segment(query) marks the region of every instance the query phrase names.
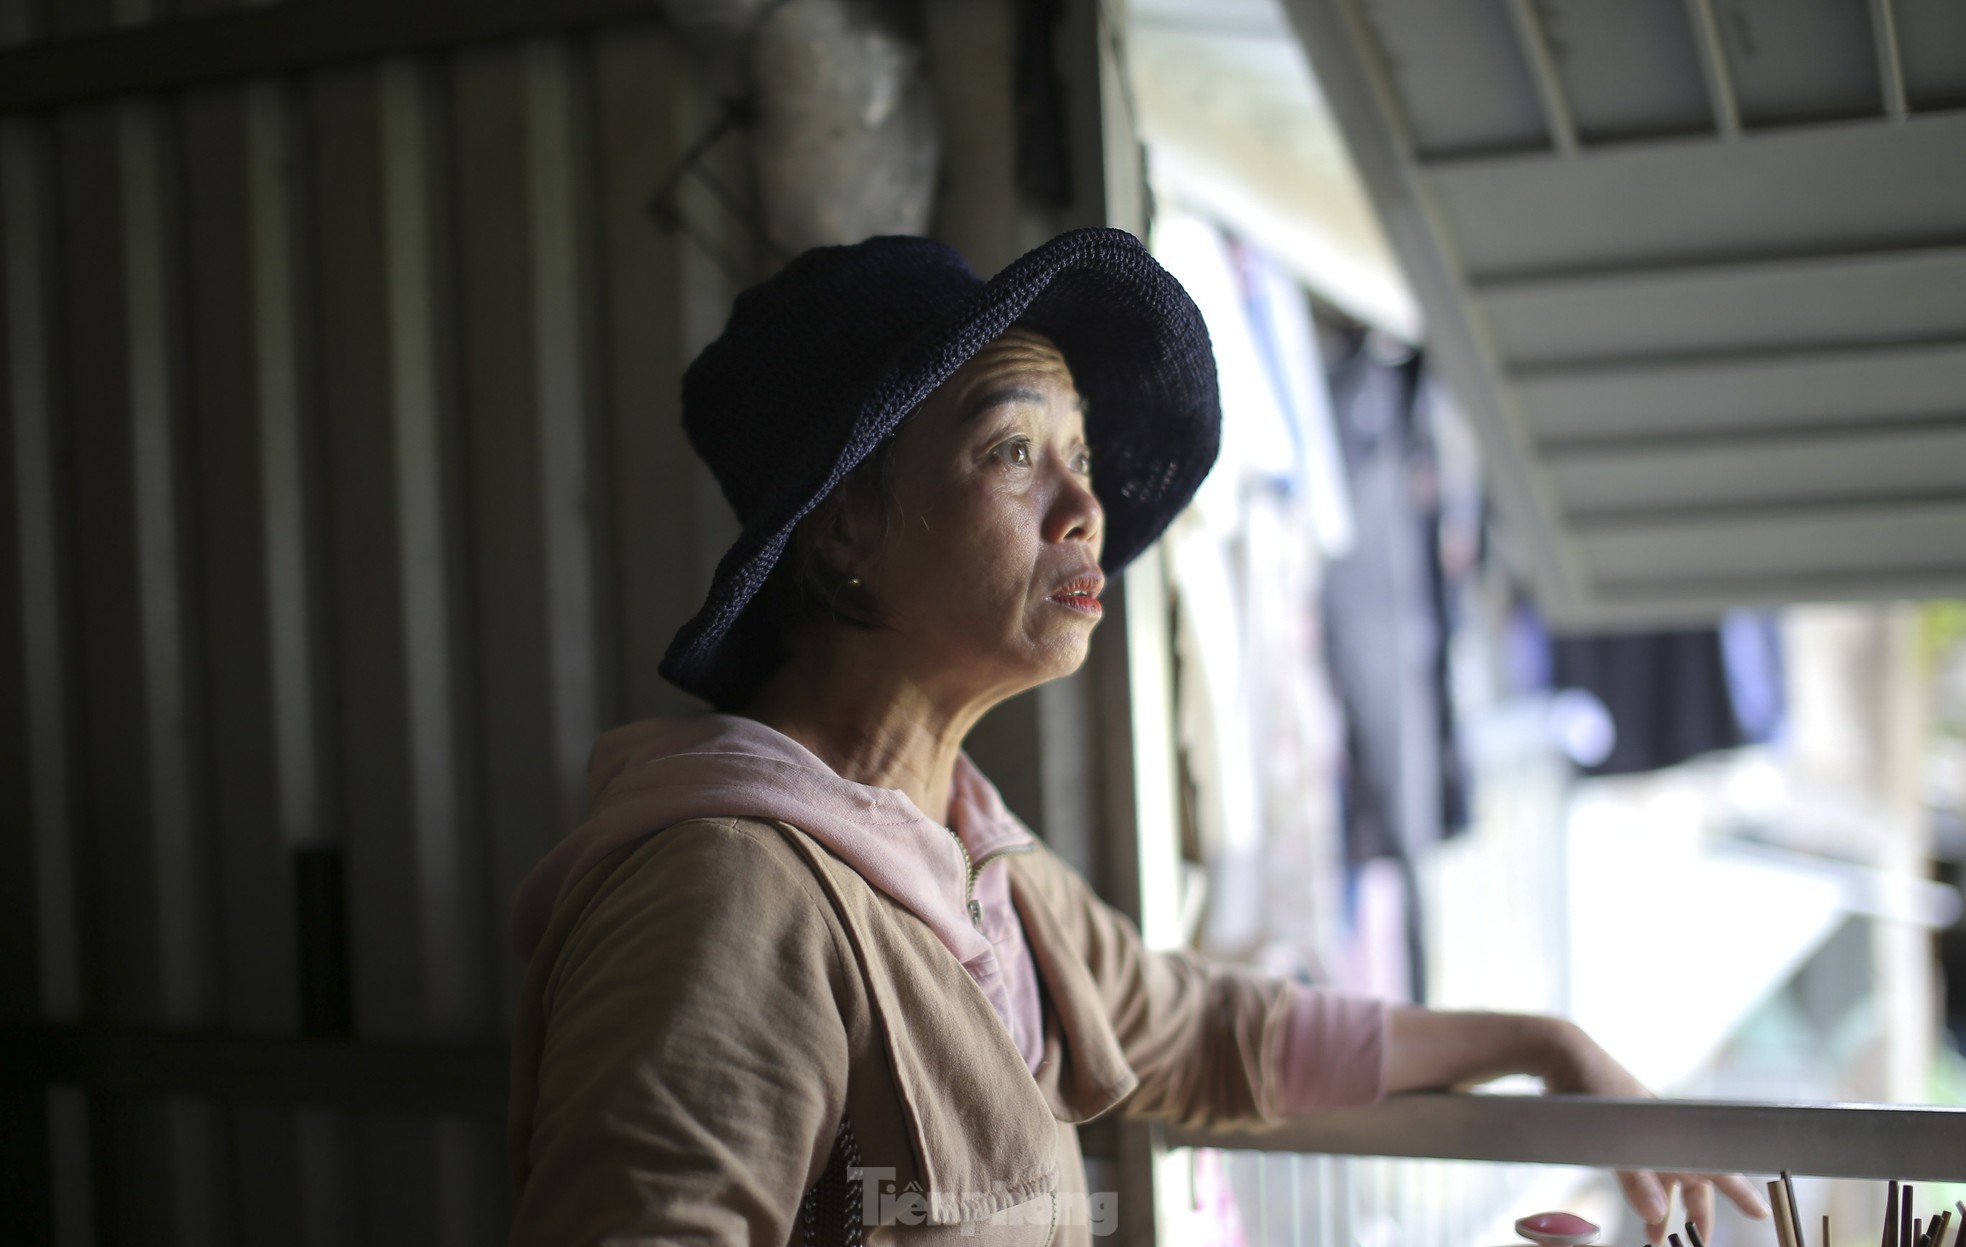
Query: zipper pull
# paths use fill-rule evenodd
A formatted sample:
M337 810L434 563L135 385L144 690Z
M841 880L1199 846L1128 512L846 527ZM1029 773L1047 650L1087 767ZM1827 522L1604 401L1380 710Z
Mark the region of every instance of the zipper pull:
M972 924L979 933L983 931L983 924L980 900L973 898L967 902L967 907Z

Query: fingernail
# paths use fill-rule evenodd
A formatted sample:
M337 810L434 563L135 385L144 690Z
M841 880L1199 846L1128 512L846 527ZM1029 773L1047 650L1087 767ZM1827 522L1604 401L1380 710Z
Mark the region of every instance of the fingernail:
M1654 1196L1648 1196L1641 1201L1640 1213L1649 1226L1663 1226L1668 1211L1663 1201Z

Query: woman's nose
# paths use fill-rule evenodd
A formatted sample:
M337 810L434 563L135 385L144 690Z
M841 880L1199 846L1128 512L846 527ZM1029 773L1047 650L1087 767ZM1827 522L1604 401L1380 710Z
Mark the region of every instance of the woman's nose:
M1103 539L1103 511L1089 484L1081 475L1064 470L1060 475L1060 483L1052 499L1045 521L1043 536L1048 541L1056 542L1077 540L1091 542L1097 546Z

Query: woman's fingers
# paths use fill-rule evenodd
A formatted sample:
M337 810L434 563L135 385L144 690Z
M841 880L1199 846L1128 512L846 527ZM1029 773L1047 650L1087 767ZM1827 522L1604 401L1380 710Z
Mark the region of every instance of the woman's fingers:
M1771 1214L1766 1203L1748 1180L1737 1174L1720 1175L1675 1173L1653 1175L1666 1190L1680 1189L1687 1219L1696 1225L1703 1239L1712 1241L1716 1207L1716 1189L1748 1216L1755 1219L1767 1219ZM1664 1224L1653 1225L1648 1217L1648 1235L1653 1243L1665 1242L1663 1235L1669 1232Z
M1711 1178L1712 1184L1745 1214L1754 1219L1768 1219L1772 1214L1764 1198L1747 1179L1738 1174L1716 1175Z
M1619 1171L1617 1177L1627 1202L1646 1224L1648 1239L1656 1244L1664 1241L1664 1230L1670 1215L1670 1190L1657 1175L1647 1171Z
M1687 1219L1697 1227L1703 1242L1712 1240L1715 1207L1713 1183L1704 1175L1681 1175L1681 1186Z

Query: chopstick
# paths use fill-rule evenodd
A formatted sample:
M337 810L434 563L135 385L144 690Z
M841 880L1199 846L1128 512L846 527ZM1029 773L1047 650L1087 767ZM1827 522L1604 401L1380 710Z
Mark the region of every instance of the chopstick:
M1769 1201L1774 1220L1778 1243L1778 1247L1804 1247L1795 1240L1793 1216L1784 1185L1779 1178L1768 1182Z
M1806 1247L1806 1241L1799 1213L1798 1204L1790 1171L1785 1169L1779 1174L1788 1206L1792 1230L1792 1237L1795 1247Z

